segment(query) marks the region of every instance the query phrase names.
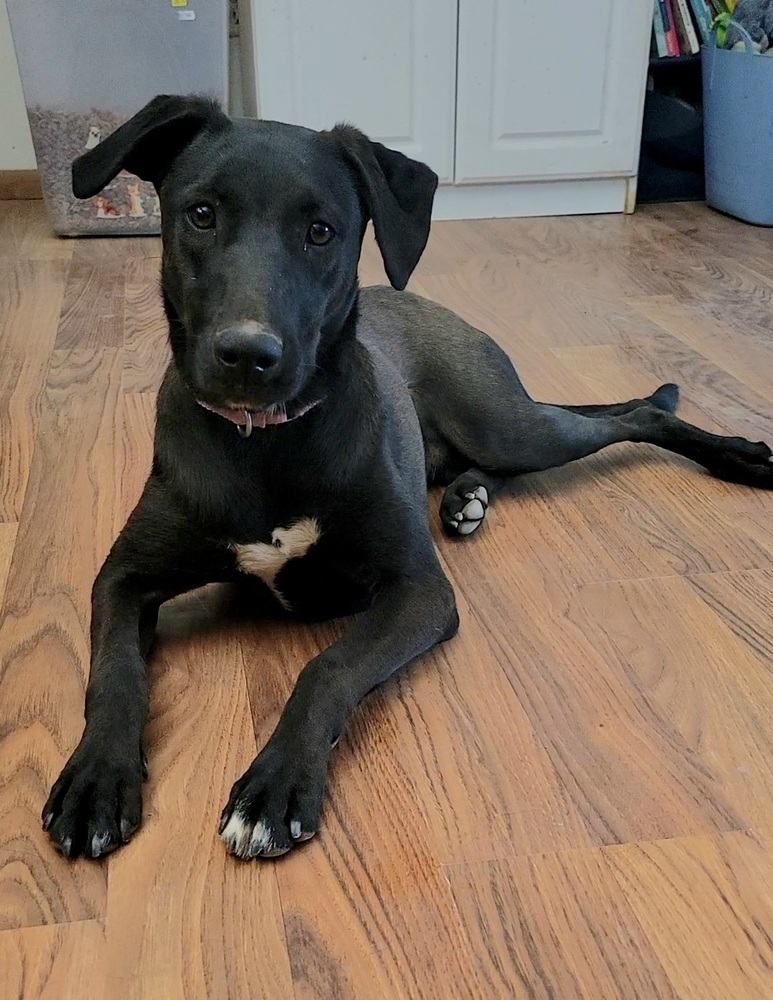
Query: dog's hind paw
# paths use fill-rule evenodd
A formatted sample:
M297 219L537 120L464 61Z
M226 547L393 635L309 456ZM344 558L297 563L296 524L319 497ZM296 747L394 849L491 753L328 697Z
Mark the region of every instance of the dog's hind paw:
M483 523L489 504L489 495L485 485L468 482L466 477L461 477L447 489L442 502L440 512L442 524L449 535L464 536L471 534Z
M680 395L679 386L673 383L668 383L661 386L647 398L650 403L660 409L667 412L674 413L678 407Z
M773 450L764 442L753 442L737 437L724 438L723 446L716 455L706 461L705 466L712 475L722 480L764 489L773 489Z

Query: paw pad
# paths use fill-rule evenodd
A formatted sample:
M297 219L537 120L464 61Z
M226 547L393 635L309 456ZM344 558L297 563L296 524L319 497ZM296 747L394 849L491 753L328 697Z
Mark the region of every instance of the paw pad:
M481 485L474 489L464 494L464 499L468 501L461 510L453 516L454 526L459 535L469 535L478 528L484 519L488 505L488 493L485 487Z

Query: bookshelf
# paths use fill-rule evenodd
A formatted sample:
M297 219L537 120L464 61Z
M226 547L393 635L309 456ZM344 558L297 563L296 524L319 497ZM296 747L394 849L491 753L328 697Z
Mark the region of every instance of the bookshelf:
M700 53L694 54L691 53L678 56L655 57L651 57L649 61L649 66L651 71L655 71L673 69L683 69L700 64L701 58Z
M702 86L702 58L700 53L676 56L650 57L648 69L648 84L644 108L638 188L638 203L702 200L705 194L703 155Z

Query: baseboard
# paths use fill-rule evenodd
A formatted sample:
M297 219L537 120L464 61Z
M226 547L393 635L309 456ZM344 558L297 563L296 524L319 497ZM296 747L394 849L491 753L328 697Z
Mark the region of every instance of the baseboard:
M39 172L35 170L0 170L0 200L34 200L42 198L42 193Z
M469 185L440 185L435 197L433 218L439 220L507 217L529 217L562 215L623 213L626 209L626 198L628 191L628 178L605 178L601 179Z
M433 218L440 220L507 217L528 217L561 215L621 213L630 209L630 179L622 178L471 185L440 185L435 198ZM0 200L34 200L43 197L38 170L0 170Z

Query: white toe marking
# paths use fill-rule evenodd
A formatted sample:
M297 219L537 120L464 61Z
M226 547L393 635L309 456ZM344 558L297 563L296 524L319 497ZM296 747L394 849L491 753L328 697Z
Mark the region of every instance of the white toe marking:
M243 572L256 575L266 583L283 606L289 610L289 605L283 596L274 585L276 578L283 567L289 560L304 557L321 536L321 531L318 521L312 517L304 517L288 527L278 527L273 530L270 543L258 542L232 546L235 553L238 568Z
M274 848L274 832L272 828L265 824L262 820L258 820L254 826L250 842L249 851L250 855L256 855L262 853L270 853Z
M477 498L468 502L463 509L462 513L465 519L474 520L479 520L483 518L485 513L485 510L482 503Z
M471 521L466 521L459 524L457 529L459 534L466 535L470 534L478 528L482 522L482 520L469 520Z
M91 844L91 855L95 858L103 854L110 840L110 836L108 832L102 832L104 833L94 835Z
M315 836L315 831L302 831L298 839L302 842L309 840Z
M234 811L223 830L221 836L231 852L244 857L249 847L252 831L249 825L243 816L236 811Z

